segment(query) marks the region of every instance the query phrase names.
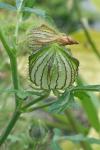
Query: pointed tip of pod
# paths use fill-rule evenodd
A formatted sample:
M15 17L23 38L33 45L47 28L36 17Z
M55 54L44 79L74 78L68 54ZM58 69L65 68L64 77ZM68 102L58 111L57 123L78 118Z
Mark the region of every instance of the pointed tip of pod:
M75 40L72 40L72 44L79 44L79 42Z
M74 41L73 39L72 44L79 44L79 42L75 40Z
M60 41L61 45L68 45L79 44L79 42L75 40L68 36L63 36L59 38L58 41L59 43Z

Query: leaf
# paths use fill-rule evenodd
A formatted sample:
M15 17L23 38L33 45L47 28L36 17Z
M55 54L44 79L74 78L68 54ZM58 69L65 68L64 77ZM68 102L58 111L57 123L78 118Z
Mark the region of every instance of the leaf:
M88 85L86 86L77 86L72 89L72 90L76 92L79 91L85 91L83 90L89 91L100 92L100 85Z
M39 16L44 17L45 17L45 11L37 8L34 8L24 7L22 11L24 12L33 13Z
M59 135L57 138L57 135L54 139L55 141L62 140L69 140L76 143L77 142L78 143L84 141L82 142L87 142L91 144L100 144L100 139L98 139L90 137L85 137L85 136L81 134L76 134L78 135L66 136L59 137Z
M13 6L7 3L1 2L0 3L0 8L2 8L7 10L16 11L16 7Z
M69 106L70 102L73 102L71 100L72 96L70 92L69 91L65 91L62 95L62 96L59 97L57 101L56 99L56 102L51 105L51 107L49 107L49 111L51 112L55 112L58 113L62 112Z
M91 94L86 91L76 91L75 93L74 91L74 96L78 97L80 100L81 104L82 104L85 111L88 117L88 119L91 125L98 131L100 131L100 124L96 108L96 106L94 102L94 100L95 100L93 96L91 96ZM80 78L79 77L77 81L78 85L86 87L84 85L84 81ZM93 88L93 85L91 89L93 89L95 86ZM97 89L98 85L96 88L98 91L98 87ZM97 103L97 100L96 101Z
M79 98L81 102L88 117L88 119L92 126L98 131L100 131L100 127L99 118L98 117L96 108L93 103L91 99L91 97L88 93L82 92L78 92L74 94L76 95L75 96Z

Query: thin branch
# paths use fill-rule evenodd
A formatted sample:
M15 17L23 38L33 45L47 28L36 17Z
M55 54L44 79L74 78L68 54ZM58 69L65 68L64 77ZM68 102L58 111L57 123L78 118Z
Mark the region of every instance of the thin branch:
M26 111L25 110L25 114L27 112L32 112L39 109L47 107L55 103L54 101L52 102L50 102L46 104L35 107L31 108Z
M48 93L47 95L44 95L32 101L27 104L25 104L22 108L22 110L25 110L27 108L40 101L43 100L48 97Z
M20 114L20 112L16 111L15 112L12 117L12 118L8 124L8 127L7 125L6 129L0 137L0 146L4 143L7 138L9 134L13 128L15 124L19 118Z
M15 31L15 36L14 34L16 43L17 45L18 39L18 35L20 24L22 20L22 16L21 11L23 3L24 0L21 0L19 7L17 9L17 19Z

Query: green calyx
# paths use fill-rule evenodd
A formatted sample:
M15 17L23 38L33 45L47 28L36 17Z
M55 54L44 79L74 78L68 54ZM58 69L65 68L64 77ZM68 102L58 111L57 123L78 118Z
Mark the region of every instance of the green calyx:
M67 49L62 46L57 45L59 44L51 44L45 47L42 47L38 52L29 56L29 73L30 79L33 84L41 89L52 90L63 90L66 88L70 87L74 82L78 72L78 68L79 64L78 60L74 58L69 54L68 49Z

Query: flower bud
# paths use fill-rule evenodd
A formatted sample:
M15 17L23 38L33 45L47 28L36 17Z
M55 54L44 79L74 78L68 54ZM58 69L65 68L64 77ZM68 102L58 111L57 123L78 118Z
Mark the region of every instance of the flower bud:
M74 58L69 54L68 50L63 47L64 46L60 46L57 44L52 44L45 47L44 47L37 53L33 54L30 56L29 57L29 73L30 79L33 84L41 89L52 90L63 90L66 88L70 87L74 82L78 72L78 68L79 64L78 60Z
M74 40L70 37L63 33L58 32L51 28L43 24L44 25L39 26L41 27L34 28L29 32L27 40L27 44L30 49L35 51L45 45L52 43L58 43L60 45L64 45L62 46L67 45L78 44L78 42Z
M46 124L40 123L41 124L37 123L32 125L31 126L29 130L29 134L31 138L37 141L41 140L39 141L42 142L40 141L44 139L47 140L48 139L49 141L50 137L51 139L53 135L53 131L52 128L48 127Z

